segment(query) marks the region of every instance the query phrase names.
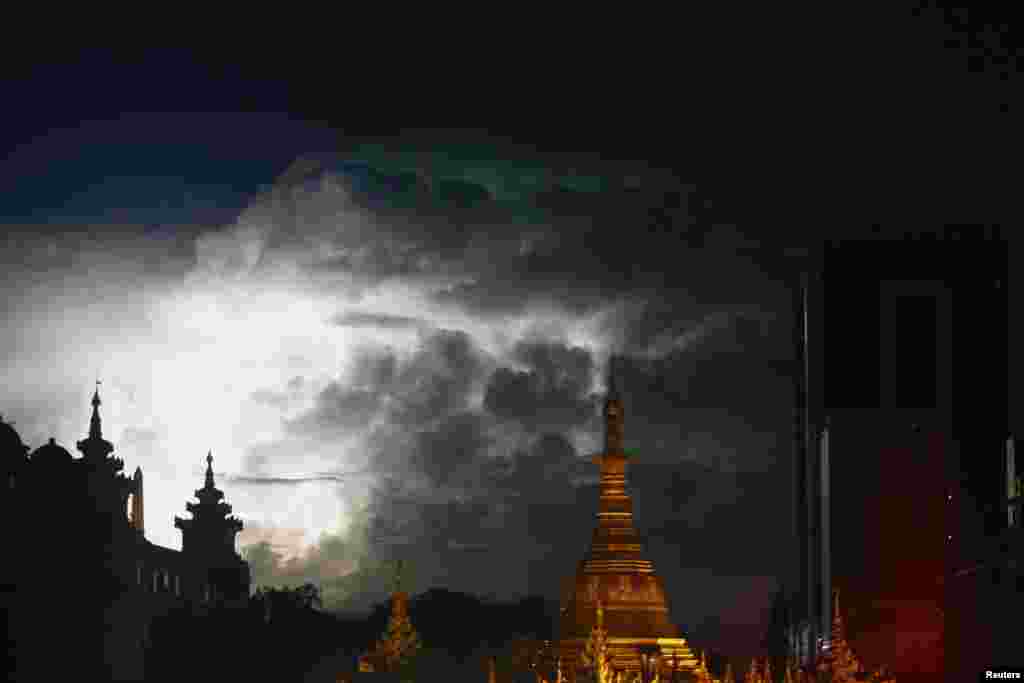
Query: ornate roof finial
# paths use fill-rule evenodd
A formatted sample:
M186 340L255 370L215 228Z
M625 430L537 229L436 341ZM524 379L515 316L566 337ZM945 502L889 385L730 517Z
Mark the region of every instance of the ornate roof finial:
M205 488L210 489L214 489L214 477L212 467L212 451L208 451L208 454L206 458L207 468L205 475Z
M93 397L91 403L93 410L90 423L90 429L89 436L93 438L102 438L100 417L98 411L101 401L98 395L98 387L101 381L97 379Z

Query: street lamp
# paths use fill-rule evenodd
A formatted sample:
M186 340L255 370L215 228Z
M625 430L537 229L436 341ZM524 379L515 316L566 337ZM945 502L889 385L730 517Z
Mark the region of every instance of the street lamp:
M658 670L660 650L656 645L646 645L639 648L643 683L649 683L654 680L655 672Z

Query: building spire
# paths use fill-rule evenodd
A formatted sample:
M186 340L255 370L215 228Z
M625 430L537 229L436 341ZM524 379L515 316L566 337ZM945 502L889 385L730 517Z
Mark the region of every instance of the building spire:
M205 483L204 485L206 489L215 489L214 476L212 468L212 449L206 457L207 467L205 475Z
M98 393L98 387L101 381L96 379L96 387L91 401L92 411L88 438L76 442L77 447L86 461L98 465L103 463L112 468L114 473L123 469L123 462L118 458L107 459L114 449L113 445L102 437L101 424L99 409L101 402Z
M186 502L186 510L193 514L193 519L174 518L175 527L182 530L183 536L182 550L186 553L206 553L212 556L237 556L234 546L235 536L243 527L242 521L231 516L232 506L223 501L224 492L215 487L212 466L212 452L208 451L204 487L194 491L199 503ZM202 529L197 533L192 533L197 529Z
M623 407L615 376L618 363L617 357L613 354L609 359L607 393L605 405L605 428L606 432L605 447L605 452L611 454L622 454L624 447L624 422Z
M96 386L91 403L93 409L90 424L90 430L89 434L90 438L98 439L102 438L101 427L101 420L99 414L98 409L101 404L101 401L98 395L98 387L101 381L96 379Z

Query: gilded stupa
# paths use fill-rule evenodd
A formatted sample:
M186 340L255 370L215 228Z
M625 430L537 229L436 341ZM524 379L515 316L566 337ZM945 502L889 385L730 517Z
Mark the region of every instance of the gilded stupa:
M391 599L391 612L385 636L377 642L373 650L360 658L360 671L396 672L413 658L421 648L421 641L409 618L409 596L403 589L401 581L403 562L400 560L396 562Z
M605 404L605 444L603 452L594 456L593 461L600 466L599 503L596 526L589 551L579 564L575 576L563 586L559 624L559 652L562 666L568 680L574 680L576 670L593 667L584 655L600 611L611 670L633 676L641 670L641 652L659 655L663 681L669 674L673 660L681 682L691 677L698 663L681 632L671 620L664 586L651 561L645 557L640 537L633 524L632 501L626 489L625 471L628 457L624 450L624 420L623 405L616 386L613 357L609 365L608 393Z

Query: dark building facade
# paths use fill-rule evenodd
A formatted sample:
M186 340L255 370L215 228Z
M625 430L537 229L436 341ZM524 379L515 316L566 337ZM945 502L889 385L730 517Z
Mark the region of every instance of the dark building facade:
M144 680L153 621L173 610L191 606L198 612L215 606L248 601L250 578L248 565L235 553L235 536L242 527L214 485L210 455L204 487L195 492L199 502L186 504L194 519L174 521L185 537L182 552L158 546L145 538L143 474L139 467L130 478L121 473L125 463L111 455L115 447L102 437L98 390L92 398L93 411L88 437L77 443L78 459L52 439L31 453L12 426L0 420L0 461L5 471L0 501L11 556L3 568L3 607L9 623L8 666L17 681L57 680L71 674L95 680Z
M1008 524L1005 444L1008 435L1007 250L996 229L980 229L904 240L844 243L823 248L796 288L798 370L793 515L798 548L790 594L791 650L808 662L829 645L833 590L840 590L852 646L870 668L885 665L902 681L972 678L999 658L981 627L982 615L966 613L957 577L980 561Z

